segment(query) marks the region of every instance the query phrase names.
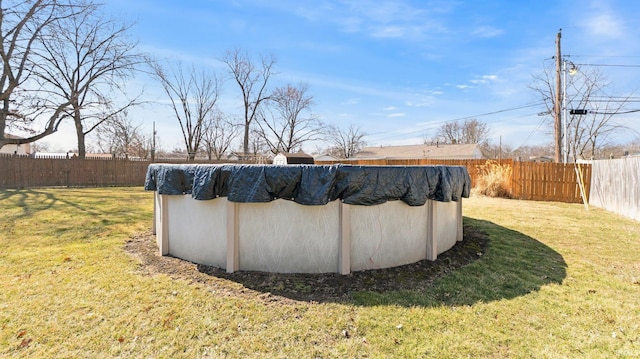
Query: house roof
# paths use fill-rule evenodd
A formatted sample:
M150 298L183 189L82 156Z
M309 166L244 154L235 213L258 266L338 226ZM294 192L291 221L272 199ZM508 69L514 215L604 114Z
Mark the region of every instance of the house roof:
M4 135L5 139L18 140L17 143L0 145L0 153L5 154L21 155L25 155L30 154L32 145L28 142L24 139L26 138L6 133ZM25 140L25 142L22 141Z
M312 158L314 157L301 151L299 152L293 153L283 152L278 153L288 158Z
M319 161L335 161L340 160L336 157L328 154L322 154L314 156L314 160Z
M366 147L361 150L355 157L357 158L378 159L384 158L389 159L410 159L421 158L444 159L470 159L475 158L474 153L478 153L482 155L478 144L441 144L439 145L414 145L392 146Z
M26 139L23 137L14 135L7 133L5 133L4 136L5 138L10 139Z

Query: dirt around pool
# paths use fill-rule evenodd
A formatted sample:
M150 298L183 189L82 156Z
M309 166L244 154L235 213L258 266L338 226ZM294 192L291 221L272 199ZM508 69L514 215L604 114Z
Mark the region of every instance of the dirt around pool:
M228 273L223 269L189 262L169 256L159 255L154 236L150 231L136 234L125 243L124 249L140 261L140 270L147 275L164 274L176 280L182 280L192 283L196 283L217 295L253 298L271 303L282 303L294 301L331 302L341 302L348 301L352 294L361 291L384 292L390 291L427 289L436 278L451 272L476 260L484 254L489 242L488 235L471 226L464 226L464 239L449 250L439 255L436 261L423 260L415 263L392 268L360 271L345 275L335 273L315 274L284 274L244 271Z

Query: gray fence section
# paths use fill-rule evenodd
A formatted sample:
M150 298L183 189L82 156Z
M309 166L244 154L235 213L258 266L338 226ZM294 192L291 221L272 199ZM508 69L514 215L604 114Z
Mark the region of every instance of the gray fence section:
M640 221L640 157L629 158L591 161L592 166L591 187L589 203L591 205Z

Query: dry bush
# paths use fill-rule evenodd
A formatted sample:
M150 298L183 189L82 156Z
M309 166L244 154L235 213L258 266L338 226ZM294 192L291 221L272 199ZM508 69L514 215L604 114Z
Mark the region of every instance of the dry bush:
M491 197L511 198L510 186L512 173L512 167L508 164L501 164L497 161L489 160L483 165L477 166L478 173L477 182L474 188L474 192Z

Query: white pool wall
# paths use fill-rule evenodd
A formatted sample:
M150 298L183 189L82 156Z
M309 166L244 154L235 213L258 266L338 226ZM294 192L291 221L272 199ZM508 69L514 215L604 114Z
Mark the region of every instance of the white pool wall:
M337 200L321 206L308 206L281 199L265 203L244 203L230 202L224 197L207 200L195 200L189 195L160 195L155 191L155 214L154 227L160 254L173 256L196 263L220 267L230 272L245 270L281 273L320 273L335 272L345 274L354 271L393 267L416 262L424 259L435 260L437 256L454 246L456 242L462 240L462 201L441 202L429 200L422 206L410 206L401 201L390 201L374 206L350 205Z

